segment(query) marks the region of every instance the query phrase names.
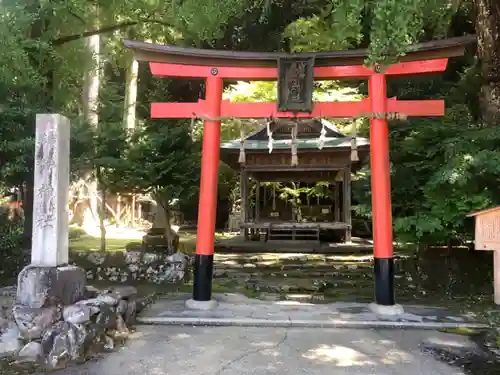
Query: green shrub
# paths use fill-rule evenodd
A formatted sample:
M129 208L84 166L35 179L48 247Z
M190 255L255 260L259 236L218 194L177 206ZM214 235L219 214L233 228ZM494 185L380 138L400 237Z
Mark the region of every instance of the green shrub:
M82 236L86 234L86 233L82 228L76 227L70 227L69 230L69 238L70 240L74 240L78 239Z
M23 222L24 220L21 209L7 206L0 206L0 256L2 260L0 267L0 283L12 282L16 278L18 273L25 265L28 262L30 253L22 249L23 229Z

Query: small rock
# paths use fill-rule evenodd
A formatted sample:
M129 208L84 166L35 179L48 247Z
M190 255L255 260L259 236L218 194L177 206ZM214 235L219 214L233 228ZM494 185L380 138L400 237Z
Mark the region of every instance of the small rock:
M112 335L114 339L118 339L123 340L129 337L130 332L121 316L117 316L116 327Z
M102 333L98 326L93 323L91 323L85 326L85 335L81 340L84 352L85 355L89 355L95 352L98 352L100 343L99 337Z
M117 314L119 314L122 316L124 316L127 310L128 306L128 304L126 300L120 300L117 306L116 310Z
M115 306L118 304L119 301L120 300L113 295L109 294L102 294L97 297L97 300L104 303L108 305Z
M22 343L20 339L20 333L19 329L16 325L12 324L0 337L0 357L11 355L18 351L22 347Z
M137 272L138 270L139 272L139 266L136 264L129 264L128 267L129 271L133 274Z
M94 299L83 300L76 303L75 306L82 306L90 308L90 312L91 316L95 315L99 313L102 305L106 304L96 298Z
M92 307L83 305L72 305L66 306L63 310L63 316L64 320L70 323L75 324L80 324L88 322L93 314ZM95 313L99 313L98 309Z
M54 306L43 308L33 308L16 305L13 310L14 319L23 337L28 340L32 340L39 339L44 331L53 324L61 319L62 316L60 307Z
M35 362L39 359L42 354L42 346L39 342L32 341L27 344L19 351L18 356L22 361L30 361Z
M150 264L160 259L160 257L158 254L150 253L144 253L142 258L142 262L146 264Z
M9 324L9 320L5 318L0 316L0 334L6 330ZM0 307L0 313L4 311L1 311L1 305Z
M41 337L42 354L45 358L49 354L53 347L55 337L61 332L65 330L69 326L69 322L58 322L46 330L43 334L42 339Z
M115 346L114 341L110 336L106 335L105 334L104 341L104 350L108 350L109 351L113 350Z
M87 285L86 284L84 293L85 299L89 299L96 298L101 292L99 289L95 287L90 285Z
M135 287L131 286L118 286L112 290L112 294L114 298L121 299L127 299L135 297L138 293L137 289Z
M139 251L128 251L126 252L125 253L125 260L127 264L135 264L140 262L141 256L142 253Z
M96 265L102 265L104 262L106 258L106 254L95 252L90 252L87 259L91 262Z
M95 338L96 332L91 325L87 328L86 326L79 324L72 324L68 322L58 322L44 333L41 341L42 355L47 366L52 369L63 367L67 364L69 360L78 361L84 360L87 352Z
M117 315L115 311L110 307L106 305L102 305L100 313L97 315L96 322L97 326L102 329L115 329L116 327L117 319Z
M134 300L129 300L127 304L127 309L123 317L127 325L132 325L136 323L136 318L138 310L137 306L137 302L134 298Z
M52 348L48 354L46 358L46 364L50 369L54 369L66 367L69 362L71 358L70 353L71 352L69 339L65 332L61 332L61 333L55 336L54 339Z
M181 252L177 252L173 254L167 257L166 256L166 261L169 262L187 263L187 259L186 255Z
M183 281L185 276L185 269L184 265L178 265L170 263L166 269L160 274L155 278L157 283L178 283Z
M101 306L103 303L102 301L97 298L90 298L92 299L87 299L81 300L75 303L77 305L81 305L97 307L97 308Z

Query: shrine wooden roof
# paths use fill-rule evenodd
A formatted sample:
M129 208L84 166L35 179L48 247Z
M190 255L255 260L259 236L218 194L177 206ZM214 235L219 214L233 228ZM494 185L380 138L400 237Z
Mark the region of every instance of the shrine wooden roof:
M300 120L296 142L298 149L319 149L321 130L324 125L326 132L323 147L323 149L336 148L350 148L352 136L343 134L334 124L324 119L313 119L309 120ZM281 119L270 124L270 130L272 131L273 145L273 149L280 150L291 150L291 127L295 125L293 121ZM244 143L245 150L255 150L253 151L267 150L269 139L267 133L267 124L262 124L257 130L246 137ZM241 144L241 139L236 139L221 145L221 149L239 151ZM369 148L369 140L361 137L356 137L357 148Z
M304 174L304 170L308 172L330 172L334 170L340 170L349 164L353 172L359 170L367 161L369 153L369 140L362 137L356 137L359 160L354 162L350 161L352 135L344 134L332 123L324 119L315 119L299 120L298 133L296 141L300 163L300 167L292 167L288 166L291 153L291 127L296 125L293 120L280 119L270 125L270 129L273 133L272 153L268 153L269 139L267 133L267 123L263 123L258 129L245 137L244 148L248 159L253 161L253 165L245 164L245 168L259 174L268 172L275 173L281 173L281 179L288 180ZM236 171L242 167L238 162L241 144L241 139L236 139L221 145L220 159ZM320 132L324 125L326 132L323 145L320 150ZM308 155L309 164L303 160L303 155Z
M260 52L250 52L206 49L188 48L127 40L124 43L126 47L134 50L136 59L140 61L159 62L165 62L179 64L188 64L204 66L250 66L254 67L261 66L276 67L278 58L302 57L315 57L315 66L363 65L368 53L368 49L354 49L328 52L306 53ZM401 62L455 57L463 55L466 46L477 41L474 34L460 37L438 40L414 45L406 55L399 58Z

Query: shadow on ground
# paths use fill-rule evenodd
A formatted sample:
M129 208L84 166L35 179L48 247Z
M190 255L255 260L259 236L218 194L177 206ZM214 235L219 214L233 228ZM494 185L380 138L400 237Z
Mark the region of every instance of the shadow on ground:
M192 375L300 374L312 375L330 373L341 375L376 374L401 374L410 375L433 374L448 375L469 374L464 369L441 360L423 348L424 345L451 346L465 350L475 350L476 344L466 337L433 331L405 330L369 330L286 328L212 327L141 327L128 346L96 362L54 373L58 375L126 375L151 374L158 375L175 374Z

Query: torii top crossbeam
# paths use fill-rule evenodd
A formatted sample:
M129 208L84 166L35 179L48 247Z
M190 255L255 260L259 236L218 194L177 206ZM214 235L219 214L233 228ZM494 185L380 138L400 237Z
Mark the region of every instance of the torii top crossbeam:
M214 66L231 67L259 67L276 68L277 59L283 57L296 57L315 56L315 67L333 67L362 65L368 53L368 49L357 49L340 51L309 53L255 52L232 51L207 49L186 48L169 45L162 45L126 40L125 46L135 51L136 59L140 61L148 61L152 62L210 67ZM399 62L409 62L454 57L463 55L465 46L475 41L475 35L458 37L423 43L411 47L409 52L400 58ZM235 76L230 69L222 73L223 78L230 78L275 79L275 75L269 70L262 70L263 75L259 77L250 72L250 77ZM189 70L182 72L178 72L178 77L204 77L210 74L209 70L205 71L196 71ZM369 70L359 70L360 77L366 76ZM338 78L343 75L339 69ZM326 72L326 70L318 70L318 72ZM321 76L315 78L320 80ZM333 77L328 74L328 78Z
M363 65L368 52L366 49L315 53L262 53L186 48L132 41L125 41L125 46L133 50L138 61L148 61L153 75L195 79L215 77L225 80L278 80L277 62L281 58L314 58L313 80L350 79L367 79L374 74L381 73L376 69L372 69ZM400 62L386 67L382 73L386 76L403 76L443 72L446 69L448 58L463 55L465 47L474 40L475 36L466 36L419 44L412 47L409 53L400 58ZM312 113L277 112L275 103L232 103L222 100L220 118L231 118L304 117L357 117L371 112L368 99L362 101L352 102L323 102L315 103ZM178 118L207 117L206 103L201 100L196 103L151 103L151 118ZM444 102L440 100L412 101L401 101L389 99L387 111L403 113L407 116L442 116L444 112Z

